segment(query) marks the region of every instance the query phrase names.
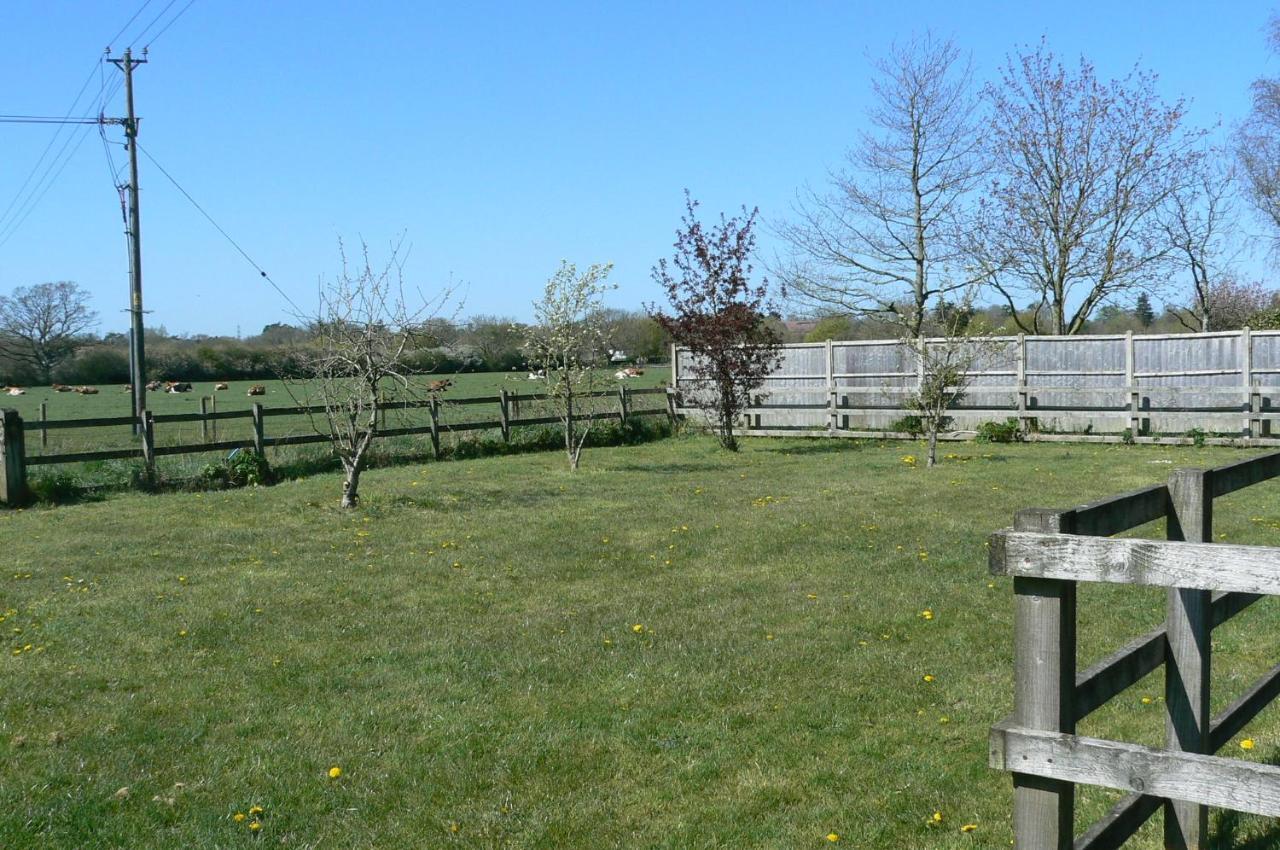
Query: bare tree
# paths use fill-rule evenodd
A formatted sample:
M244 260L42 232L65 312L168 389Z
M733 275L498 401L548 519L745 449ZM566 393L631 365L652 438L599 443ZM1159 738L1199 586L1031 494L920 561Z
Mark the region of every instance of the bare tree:
M970 66L953 43L927 35L891 48L888 56L877 63L878 76L872 82L875 104L868 115L874 131L862 134L857 147L847 152L845 168L831 173L827 192L804 191L795 208L797 220L776 227L793 251L776 271L793 300L820 313L879 314L904 321L917 338L932 302L950 297L970 285L975 267L966 258L963 234L969 195L983 174Z
M542 298L534 303L535 323L526 330L525 352L530 361L541 368L542 379L562 425L566 453L571 471L578 469L583 448L592 428L591 392L594 388L605 347L601 310L603 293L613 287L604 283L612 269L612 263L594 264L580 275L575 264L563 260L560 268L547 282Z
M1189 275L1192 286L1192 302L1189 310L1172 310L1179 322L1192 331L1207 332L1216 328L1213 318L1211 291L1229 261L1230 240L1237 228L1234 201L1234 167L1216 152L1209 151L1187 172L1185 180L1175 187L1159 217L1159 224L1173 252L1171 262Z
M1273 247L1280 244L1280 80L1272 78L1258 78L1252 85L1252 106L1249 116L1236 130L1235 139L1236 154L1243 173L1245 191L1254 208L1274 229ZM1273 15L1268 24L1268 41L1273 51L1280 52L1280 15Z
M452 300L450 288L429 297L415 290L412 303L405 292L401 239L391 246L390 257L383 265L374 266L366 243L362 242L360 259L352 265L339 239L342 270L335 280L321 284L317 312L306 320L313 333L310 343L300 350L303 370L310 378L286 380L292 396L309 406L314 399L323 410L323 420L313 416L313 428L326 435L344 470L341 504L345 509L358 506L360 477L366 466L368 453L379 430L378 404L384 390L393 388L398 398L406 400L414 396L407 360L413 351L419 330Z
M750 259L755 247L753 228L759 211L744 212L743 218L721 216L719 225L706 230L696 218L697 203L686 193L686 214L678 231L672 263L662 258L651 274L666 292L671 308L670 314L648 305L649 313L677 344L686 347L692 359L680 375L689 377L689 399L714 422L722 447L734 452L738 448L733 426L750 402L751 393L763 386L766 376L780 365L780 336L769 322L768 281L752 284Z
M996 291L1021 329L1029 333L1077 334L1097 307L1111 298L1159 284L1171 249L1159 227L1158 212L1200 156L1196 143L1203 134L1183 129L1184 102L1165 104L1155 91L1155 76L1137 69L1124 78L1104 83L1097 79L1093 65L1082 57L1076 71L1070 74L1043 42L1033 51L1010 57L998 83L983 90L990 107L989 150L995 172L983 225L976 229Z
M16 288L9 297L0 297L0 352L13 360L33 367L46 384L50 381L53 368L73 355L83 344L85 334L97 324L97 313L88 307L89 293L73 282L64 281Z

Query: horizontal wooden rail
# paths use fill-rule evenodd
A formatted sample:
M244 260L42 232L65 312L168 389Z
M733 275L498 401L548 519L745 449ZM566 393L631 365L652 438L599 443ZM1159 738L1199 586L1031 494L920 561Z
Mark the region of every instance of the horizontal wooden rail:
M1280 815L1280 767L1216 756L1166 750L1063 733L997 725L992 730L989 742L990 765L998 769L1067 782L1094 785L1274 817Z
M989 563L992 574L1027 577L1228 591L1280 595L1280 553L1272 547L1217 543L1194 543L1124 538L1094 538L1066 534L1002 531L991 535Z
M252 418L253 414L252 409L231 410L203 413L164 414L157 414L153 416L153 421L158 424L243 419Z
M27 466L64 464L130 458L142 458L142 448L130 448L128 449L106 450L48 455L27 456L25 463Z
M135 422L134 417L102 417L66 420L23 420L23 431L32 431L99 427L128 426Z
M184 454L193 454L218 451L226 451L241 448L252 448L254 444L252 439L239 439L187 445L163 446L156 446L153 453L157 456L164 456Z

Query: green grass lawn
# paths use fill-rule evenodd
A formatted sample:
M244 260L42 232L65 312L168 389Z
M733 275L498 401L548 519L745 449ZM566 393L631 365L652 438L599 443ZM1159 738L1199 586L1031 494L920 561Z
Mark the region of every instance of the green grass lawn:
M723 454L708 437L682 437L637 447L590 450L576 475L553 453L372 470L359 512L338 511L339 478L326 474L265 489L156 496L129 494L83 505L0 513L3 688L0 692L0 847L114 847L821 848L832 832L851 848L990 848L1010 846L1010 779L986 768L987 728L1012 708L1011 582L987 576L984 539L1023 506L1064 507L1160 480L1175 466L1210 466L1247 456L1231 449L1037 445L948 447L941 468L930 471L902 462L919 447L818 440L748 440L739 455ZM1161 591L1084 585L1080 594L1082 665L1162 620ZM1276 609L1265 600L1216 632L1215 706L1222 706L1275 661ZM1163 736L1163 682L1157 673L1084 722L1080 732L1154 744ZM1218 539L1274 544L1280 523L1280 489L1264 484L1218 502ZM1229 847L1274 848L1266 819L1214 818ZM1245 730L1258 746L1226 754L1265 762L1280 758L1280 723L1271 711ZM1082 792L1082 817L1101 814L1112 794ZM261 805L259 833L233 817ZM1159 848L1158 822L1131 846Z

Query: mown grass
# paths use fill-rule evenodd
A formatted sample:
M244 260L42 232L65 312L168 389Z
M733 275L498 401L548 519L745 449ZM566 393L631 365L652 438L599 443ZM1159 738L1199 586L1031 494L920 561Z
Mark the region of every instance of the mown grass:
M241 847L784 848L838 846L960 848L1009 846L1010 781L986 767L986 729L1012 706L1011 584L986 574L984 540L1020 507L1067 506L1159 480L1174 466L1210 466L1245 456L1237 450L1104 446L956 446L933 472L903 462L916 447L813 440L748 440L740 455L721 453L709 438L683 437L637 447L591 450L576 475L553 453L372 470L359 512L337 510L338 478L326 474L269 488L205 494L125 495L90 504L1 514L4 691L0 691L0 847ZM1081 661L1086 663L1162 619L1160 593L1089 585L1081 593ZM1215 633L1219 706L1274 662L1275 609L1264 601ZM1162 683L1155 675L1088 720L1081 731L1143 742L1162 735ZM1280 518L1276 487L1264 485L1221 501L1216 532L1226 540L1274 543ZM1268 713L1245 732L1258 746L1228 754L1266 761L1280 756L1280 724ZM1234 847L1267 848L1268 820L1218 819ZM1109 795L1083 793L1082 817L1102 812ZM263 806L258 834L232 816ZM1149 826L1133 847L1160 847L1158 831Z

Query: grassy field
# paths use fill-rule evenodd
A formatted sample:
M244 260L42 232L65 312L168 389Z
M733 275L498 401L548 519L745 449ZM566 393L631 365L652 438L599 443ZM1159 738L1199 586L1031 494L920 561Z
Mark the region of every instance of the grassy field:
M553 453L376 470L366 475L362 510L339 512L337 476L321 475L267 489L157 496L134 494L58 509L0 513L4 688L0 692L0 848L103 847L818 848L915 848L1009 847L1010 781L986 767L987 728L1012 707L1011 582L987 576L984 539L1023 506L1067 506L1163 479L1174 466L1210 466L1246 456L1230 449L1029 445L952 447L933 472L904 461L919 447L811 440L750 440L733 456L701 437L682 437L638 447L589 451L576 475ZM1080 657L1085 664L1163 619L1160 590L1082 586ZM1215 633L1215 710L1275 662L1276 608L1264 601ZM1162 676L1155 674L1082 723L1081 733L1155 744L1163 736ZM1274 544L1280 521L1280 492L1266 484L1219 501L1217 539ZM1218 848L1279 848L1272 820L1220 816ZM1271 711L1244 731L1258 745L1225 753L1271 762L1280 757L1280 723ZM1082 817L1101 814L1112 795L1083 792ZM1132 847L1159 848L1158 827L1149 825Z

